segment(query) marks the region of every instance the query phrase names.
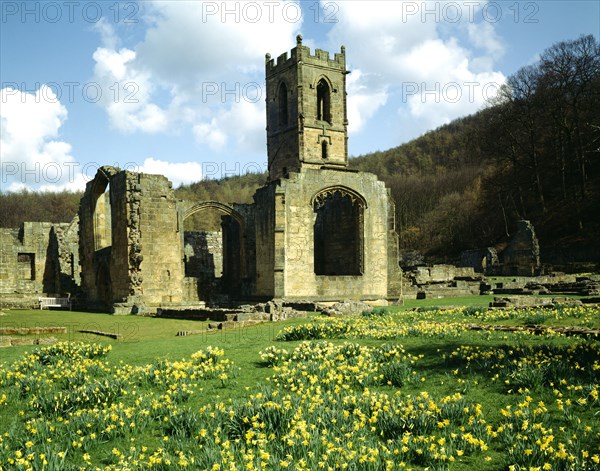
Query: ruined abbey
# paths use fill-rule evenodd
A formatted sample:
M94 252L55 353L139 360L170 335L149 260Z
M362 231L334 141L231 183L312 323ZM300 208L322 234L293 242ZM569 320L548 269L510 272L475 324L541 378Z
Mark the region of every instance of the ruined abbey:
M346 95L346 61L344 47L332 57L319 48L312 54L299 35L296 47L274 59L266 55L266 98L268 182L254 194L254 204L226 204L210 201L176 201L171 183L163 176L138 173L105 166L87 185L73 224L25 223L21 230L6 229L1 233L2 261L0 272L0 293L32 294L69 292L89 305L123 313L151 312L160 306L191 305L210 300L265 300L279 298L294 300L390 299L398 296L400 277L393 205L388 188L373 174L349 170ZM185 219L204 211L220 214L221 231L185 232Z

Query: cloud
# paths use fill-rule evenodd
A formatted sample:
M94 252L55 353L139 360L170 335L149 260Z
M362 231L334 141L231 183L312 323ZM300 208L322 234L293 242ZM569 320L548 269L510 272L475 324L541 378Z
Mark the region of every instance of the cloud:
M360 131L369 119L375 114L377 110L387 102L388 97L387 88L385 87L376 91L369 90L365 84L364 75L361 70L357 70L348 76L347 81L347 91L348 95L347 104L347 112L349 124L349 133L354 133Z
M123 132L129 133L139 131L150 133L154 133L165 130L168 125L168 112L151 101L154 89L152 74L148 70L139 69L135 64L137 53L129 48L113 49L117 43L111 24L104 22L100 28L105 47L98 47L92 56L95 62L94 73L95 83L102 89L100 104L105 108L112 126Z
M476 20L476 13L482 6L459 2L400 2L374 1L370 2L337 2L339 21L328 34L329 48L346 45L351 74L348 82L350 131L356 133L363 129L366 119L376 119L379 109L389 103L397 108L397 129L409 127L419 134L459 117L472 113L481 108L487 97L506 79L502 73L494 70L495 61L501 57L505 48L492 23ZM459 38L468 38L467 44L462 44ZM353 100L352 93L358 94ZM328 2L321 0L322 6ZM351 123L355 118L357 125Z
M140 63L152 71L156 77L184 88L193 88L198 80L215 80L237 77L241 74L262 73L265 53L279 51L282 44L293 44L295 35L301 30L302 18L299 3L290 1L280 2L205 2L148 2L150 26L143 41L138 48Z
M262 102L252 102L248 96L232 104L231 108L221 110L208 121L200 122L193 127L194 135L198 143L207 144L212 150L222 151L233 143L249 152L264 152L265 148L264 138L265 114Z
M16 191L22 189L46 190L58 187L62 189L77 190L81 189L84 182L78 171L78 165L71 154L72 148L70 144L59 139L59 131L68 115L66 107L62 105L53 90L46 85L42 85L35 93L25 93L10 87L3 88L0 92L0 122L1 126L0 139L0 158L2 174L1 185L3 191Z
M117 48L121 42L110 24L103 22L96 27L104 43L92 55L95 62L94 77L103 89L103 97L100 103L106 111L112 126L123 133L181 133L191 129L197 143L211 151L222 151L227 145L229 151L238 153L248 150L264 152L264 56L266 52L280 53L282 43L292 45L302 23L301 9L298 2L154 2L144 2L146 30L142 41L134 46Z
M164 175L176 186L183 184L188 184L202 180L202 169L199 163L193 162L174 163L156 159L150 157L145 159L142 165L136 170L143 173Z
M490 70L493 66L494 62L501 58L504 54L505 50L505 44L498 36L495 29L491 23L485 22L480 23L470 23L467 27L469 40L472 45L482 50L484 54L473 59L472 63L475 70Z

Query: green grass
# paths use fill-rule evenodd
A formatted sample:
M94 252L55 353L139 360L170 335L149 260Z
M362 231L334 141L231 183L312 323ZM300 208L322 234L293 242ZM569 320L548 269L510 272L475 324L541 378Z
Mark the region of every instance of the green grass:
M554 449L563 442L578 469L597 469L592 457L600 456L600 404L597 398L600 380L600 343L598 339L464 330L464 323L525 324L533 320L550 325L600 326L600 310L527 310L484 313L482 309L435 309L444 302L454 306L467 305L486 306L484 297L415 301L411 306L389 308L379 315L327 320L317 316L178 337L179 330L197 330L207 327L206 322L61 311L7 311L0 319L0 327L67 326L68 332L55 337L79 349L79 342L113 347L109 354L96 360L67 360L57 363L57 373L49 384L39 380L55 368L37 363L21 368L25 375L20 379L9 373L24 357L25 352L40 351L41 346L18 346L0 349L0 461L35 455L30 462L53 455L48 465L32 465L31 469L147 469L151 453L163 453L159 469L210 469L213 464L235 461L239 470L251 459L255 469L284 469L290 453L297 469L314 469L331 446L331 459L348 460L349 469L385 469L386 460L406 464L411 469L506 470L512 464L527 469L548 463L553 470L564 469L558 456L542 454L535 445L530 459L516 433L507 429L510 424L531 436L548 433L531 428L535 422L552 431ZM209 347L223 348L224 356L208 369L205 378L191 379L199 365L190 360L197 351L209 352ZM277 370L268 366L259 354L272 347L290 352ZM316 425L304 446L290 434L303 423ZM100 394L94 413L67 402ZM430 415L405 412L423 402L426 411L432 402L441 410ZM83 329L120 333L120 341L78 332ZM100 411L110 411L124 422L102 436L101 430L113 421ZM350 452L364 445L363 454L376 453L372 466ZM379 353L401 345L404 353L385 359ZM485 449L459 438L467 432L485 444ZM407 453L401 452L403 432L412 431ZM41 413L36 407L52 408L55 404L64 404L58 413ZM281 330L294 334L294 341L281 341ZM469 419L479 407L485 423ZM322 339L306 345L302 340L323 333ZM176 463L184 459L196 459L193 468ZM294 360L290 355L297 348L307 354ZM434 457L443 449L454 461ZM525 416L505 417L506 411L521 411ZM425 445L436 450L419 456ZM130 420L138 421L136 429L127 428ZM73 442L73 436L81 438L82 448ZM207 430L207 438L197 437L200 430ZM425 443L426 437L435 437L435 444ZM356 405L341 407L342 399ZM80 423L77 414L91 417ZM361 420L377 413L357 429ZM546 412L535 412L545 403ZM448 416L447 428L441 421Z
M244 386L253 384L257 372L262 373L262 369L257 369L258 352L274 342L276 334L283 325L294 325L304 320L294 319L280 323L264 323L223 330L208 330L208 322L204 321L158 318L139 316L114 316L109 314L51 310L5 310L5 316L0 317L0 327L25 327L62 326L67 327L67 334L44 334L22 337L54 337L61 341L97 343L113 346L110 356L112 363L121 361L139 366L152 362L157 358L176 360L189 355L208 346L224 348L241 369L239 380ZM2 362L11 362L21 357L24 352L37 348L30 345L23 345L0 349ZM123 336L118 340L94 334L78 332L82 330L90 330L117 333ZM206 329L206 333L184 336L176 336L177 332L185 330L202 330Z
M472 296L453 297L437 299L424 299L420 300L414 299L406 299L402 305L392 307L393 310L409 309L423 307L446 306L473 306L488 307L491 302L493 301L495 296L491 295L474 295Z

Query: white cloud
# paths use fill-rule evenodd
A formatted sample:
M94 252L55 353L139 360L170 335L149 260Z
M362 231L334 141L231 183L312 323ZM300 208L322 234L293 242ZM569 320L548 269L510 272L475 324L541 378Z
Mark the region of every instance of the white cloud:
M183 184L187 184L199 181L202 179L202 170L200 164L196 162L192 162L174 163L156 159L150 157L145 159L143 163L138 169L139 172L164 175L176 186Z
M93 55L95 62L95 79L104 90L102 103L113 126L121 132L181 132L186 129L191 129L198 143L212 150L222 150L227 146L237 145L238 151L259 146L264 154L264 99L263 92L264 56L266 52L281 53L281 44L292 45L302 23L299 4L295 2L165 2L153 1L144 4L147 29L143 40L134 47L116 49L120 42L110 24L103 22L96 29L100 32L103 44ZM115 83L119 88L119 98L115 99ZM255 100L256 91L260 96Z
M478 12L485 2L480 2L476 5L457 2L390 2L386 1L358 2L337 2L339 21L330 31L328 39L331 48L346 44L350 68L354 69L349 79L349 118L350 130L355 133L361 130L369 117L377 120L377 112L384 104L391 103L397 107L397 129L409 127L420 133L448 122L453 119L477 111L485 102L485 98L496 88L494 84L505 82L503 74L494 70L495 61L504 54L504 46L491 22L476 21ZM461 21L447 21L459 12ZM459 37L469 38L468 44L461 44ZM355 126L352 120L358 120Z
M123 48L117 51L108 47L99 47L92 56L96 63L94 70L94 77L102 90L102 96L100 102L106 109L111 123L116 129L125 132L141 131L151 133L162 131L168 127L168 119L167 112L151 101L154 90L153 80L150 72L138 69L135 65L136 52L127 48ZM109 29L111 25L106 25L104 29Z
M199 143L206 144L215 151L222 151L233 143L249 152L256 152L265 151L264 132L265 113L261 102L256 103L243 98L236 102L230 108L221 110L208 121L200 122L193 127L194 136Z
M94 24L93 29L100 33L101 37L102 43L106 48L116 50L120 42L120 41L114 30L113 26L104 18L100 18L100 20Z
M194 135L199 143L206 144L213 150L219 151L224 149L227 142L227 135L219 128L218 119L214 118L208 123L198 123L193 128Z
M152 71L160 79L186 87L194 87L198 80L232 79L241 73L262 72L265 52L278 53L282 44L293 44L295 35L299 32L302 24L301 16L294 21L301 10L298 2L244 2L240 1L228 2L157 2L146 3L152 15L150 27L138 49L140 63Z
M505 51L505 44L498 36L495 29L491 23L485 22L480 23L472 23L468 24L468 38L472 45L482 50L484 54L473 59L472 63L475 70L488 70L492 69L494 62L502 57Z
M78 165L71 154L72 147L69 143L59 140L59 131L68 114L66 107L62 105L53 90L43 84L35 93L24 93L11 87L3 88L0 92L0 121L1 125L0 140L0 157L2 178L0 183L3 190L12 191L23 189L43 190L56 188L74 190L81 190L83 181L78 174Z
M349 124L349 133L354 133L360 131L368 120L374 115L377 110L387 102L388 96L387 90L383 89L373 92L368 89L363 78L363 74L360 70L356 70L352 74L348 75L347 82L347 91L348 95L347 104L347 112Z

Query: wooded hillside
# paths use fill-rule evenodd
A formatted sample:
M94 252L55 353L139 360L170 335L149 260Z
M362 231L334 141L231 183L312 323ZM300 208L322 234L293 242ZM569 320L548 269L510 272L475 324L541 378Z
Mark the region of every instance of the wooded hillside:
M455 256L464 249L495 245L506 241L518 219L531 219L543 247L577 247L581 250L598 245L600 230L600 52L598 43L592 35L556 44L543 53L538 63L521 69L508 79L494 103L475 115L455 121L397 148L360 157L352 161L353 167L378 174L391 189L396 202L397 217L402 249L410 248L438 257Z
M402 249L415 249L435 259L450 259L466 249L503 244L509 238L518 219L531 219L543 248L568 247L585 252L590 247L595 247L597 257L600 244L600 46L592 35L556 44L545 51L537 63L521 69L507 80L495 101L477 114L460 119L396 148L351 159L350 165L354 168L375 173L390 187L396 203L397 226ZM80 194L66 193L23 193L0 194L0 227L17 227L23 220L69 221L77 211ZM177 198L198 201L251 202L253 192L267 180L265 174L204 181L177 188Z

